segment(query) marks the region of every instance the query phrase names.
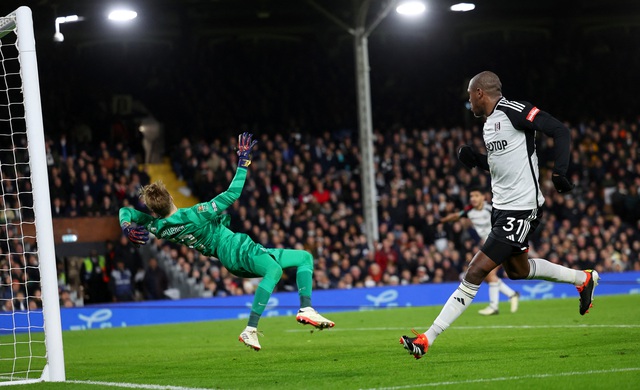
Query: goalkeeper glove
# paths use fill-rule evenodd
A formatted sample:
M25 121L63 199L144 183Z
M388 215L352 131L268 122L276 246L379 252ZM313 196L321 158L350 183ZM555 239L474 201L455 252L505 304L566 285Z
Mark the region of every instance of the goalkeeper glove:
M133 244L138 247L147 243L149 239L149 233L144 226L140 226L134 227L128 222L124 222L121 226L122 231Z
M552 181L558 193L564 193L569 192L576 186L564 175L562 175L554 173L552 176Z
M238 136L238 146L237 155L239 156L238 167L247 168L251 163L251 150L253 146L257 144L258 140L252 140L252 134L245 132Z

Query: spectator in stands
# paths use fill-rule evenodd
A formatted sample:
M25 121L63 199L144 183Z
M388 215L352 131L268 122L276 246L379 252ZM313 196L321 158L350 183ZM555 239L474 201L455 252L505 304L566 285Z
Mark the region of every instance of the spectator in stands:
M59 304L61 308L65 308L74 307L76 306L71 297L70 291L65 289L62 289L59 294Z
M73 218L81 216L81 208L77 201L77 199L75 195L71 195L70 199L69 197L69 202L65 210L65 217Z
M112 203L112 198L106 195L104 195L101 199L102 199L102 201L98 210L96 214L99 216L112 216L116 214L118 209L116 204Z
M133 244L125 236L121 236L118 244L114 247L114 257L116 261L120 260L124 262L125 266L130 272L134 276L139 270L143 269L143 263L142 258L139 252Z
M59 199L63 205L66 203L68 195L67 189L64 186L61 177L58 175L53 175L53 182L50 189L50 195L52 199Z
M168 278L164 270L158 265L158 261L155 257L151 257L148 261L148 265L145 271L143 282L144 289L143 290L143 295L145 300L151 300L166 299L164 292L169 288Z
M116 263L115 268L111 271L109 285L111 294L114 302L123 302L132 301L134 298L134 292L132 284L133 275L130 270L126 268L123 259L116 259Z
M110 301L109 284L109 275L107 269L106 258L98 253L96 249L90 251L90 255L83 259L80 272L82 284L84 291L84 302L88 304L103 303Z
M81 203L80 210L80 216L85 217L96 217L100 215L99 212L100 205L96 204L94 198L91 194L87 194L84 198L83 202Z
M0 307L0 311L10 313L14 311L14 308L13 303L14 303L13 299L3 299L2 302L2 306Z
M65 214L65 210L66 212L62 199L58 197L54 197L56 198L53 198L53 202L51 208L52 218L56 218L63 217Z

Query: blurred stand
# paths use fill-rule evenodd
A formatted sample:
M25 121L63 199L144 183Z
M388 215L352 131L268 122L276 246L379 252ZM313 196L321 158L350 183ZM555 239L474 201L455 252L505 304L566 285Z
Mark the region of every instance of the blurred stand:
M142 120L139 129L143 136L143 147L145 154L145 164L157 164L162 162L162 156L164 155L163 128L162 124L156 120L153 116L148 116Z

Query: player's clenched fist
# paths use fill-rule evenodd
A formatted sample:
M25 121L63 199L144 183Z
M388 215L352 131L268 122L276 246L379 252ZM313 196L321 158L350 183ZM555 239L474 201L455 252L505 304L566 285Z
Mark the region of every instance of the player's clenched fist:
M475 168L478 164L476 154L474 150L468 145L464 145L458 149L458 157L459 161L469 169Z
M558 193L563 193L570 192L575 186L566 176L557 174L553 174L552 177L552 181Z

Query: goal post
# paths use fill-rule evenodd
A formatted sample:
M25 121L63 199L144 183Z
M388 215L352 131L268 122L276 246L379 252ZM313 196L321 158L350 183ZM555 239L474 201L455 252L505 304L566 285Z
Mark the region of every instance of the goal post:
M42 381L65 381L65 373L56 261L40 93L35 41L31 9L23 6L0 20L0 58L2 62L0 88L4 96L0 98L0 150L3 154L0 163L0 173L2 180L0 210L3 216L0 225L4 237L0 235L0 271L4 271L0 284L2 288L0 322L0 385ZM40 281L31 280L32 275L39 275ZM25 294L24 300L17 299L16 294Z

